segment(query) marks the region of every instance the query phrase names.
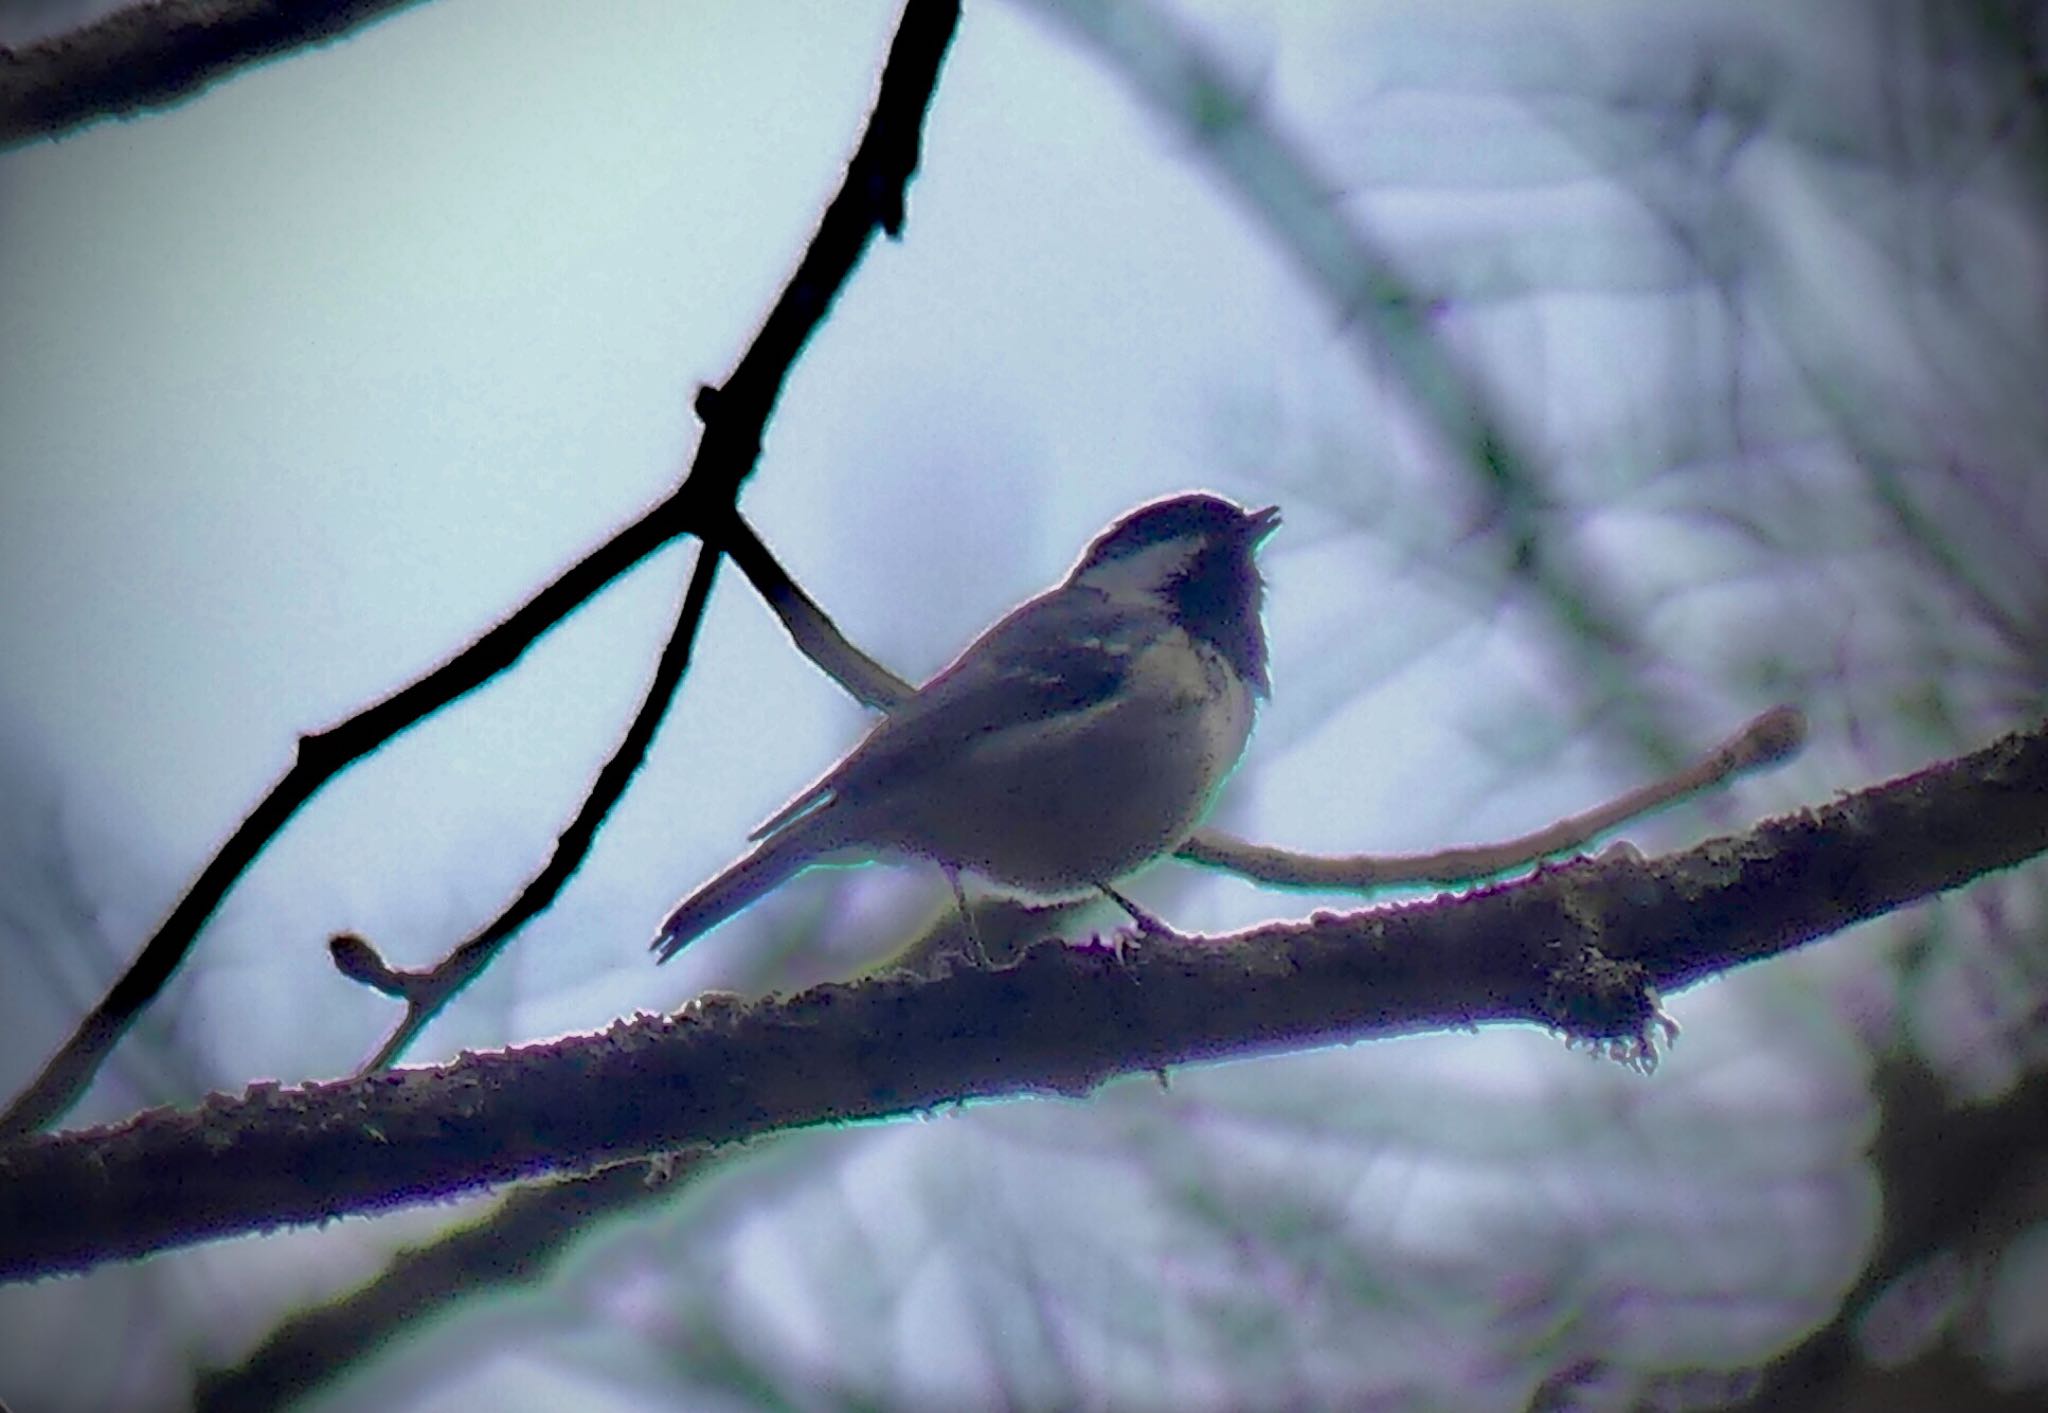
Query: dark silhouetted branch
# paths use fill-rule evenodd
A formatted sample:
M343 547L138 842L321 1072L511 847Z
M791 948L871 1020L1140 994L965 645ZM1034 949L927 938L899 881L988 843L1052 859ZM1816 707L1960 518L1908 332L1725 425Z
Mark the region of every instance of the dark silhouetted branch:
M904 192L919 163L923 117L935 92L941 60L958 20L957 3L911 0L890 50L867 129L803 256L747 351L723 386L701 388L695 405L705 429L682 490L696 511L694 529L704 544L673 631L636 715L544 866L504 911L431 968L404 972L386 965L367 940L349 933L329 943L336 965L345 974L406 1001L405 1013L363 1070L388 1066L446 1004L488 966L519 928L550 906L586 856L604 822L643 761L690 660L721 554L731 552L804 650L824 653L827 672L855 674L850 685L872 688L880 668L858 653L774 559L735 509L740 486L757 464L763 432L794 364L879 229L897 235L904 219Z
M448 662L333 728L302 737L294 764L216 853L136 958L26 1089L0 1115L0 1138L32 1131L55 1120L82 1094L106 1056L188 955L200 930L237 879L303 804L346 766L513 665L532 643L617 577L682 533L695 533L714 556L727 542L748 545L751 575L766 575L769 558L739 525L735 497L757 460L763 431L792 365L879 227L893 235L902 227L905 186L918 165L922 121L959 16L955 0L910 0L889 54L868 128L797 270L733 374L722 387L701 389L696 403L704 428L689 474L676 492L585 558ZM582 858L569 847L587 844L611 803L600 791L627 781L640 760L630 733L549 865L506 914L510 916L544 893L548 899ZM387 966L361 938L335 948L343 974L410 1000L408 976ZM778 569L770 577L771 601L799 635L815 628L800 610L815 608ZM671 647L685 663L695 627L687 600ZM657 723L669 697L650 691L635 725ZM696 576L708 593L710 560Z
M340 971L406 1003L399 1023L363 1067L365 1072L389 1066L447 1003L485 969L517 931L551 905L584 860L603 823L641 765L688 666L721 556L709 547L699 550L675 629L659 657L654 677L632 722L542 868L506 909L434 966L416 972L387 967L367 940L349 933L334 938L329 946Z

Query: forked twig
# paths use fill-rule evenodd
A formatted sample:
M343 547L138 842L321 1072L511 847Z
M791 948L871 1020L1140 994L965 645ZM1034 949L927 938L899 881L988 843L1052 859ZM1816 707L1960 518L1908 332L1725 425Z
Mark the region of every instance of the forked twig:
M691 658L721 556L708 540L700 548L675 628L658 659L654 678L620 743L601 770L574 817L559 837L546 863L502 912L431 968L399 971L386 965L366 938L344 933L330 940L330 955L343 974L405 1001L403 1017L361 1071L386 1068L457 993L478 976L522 926L550 906L589 851L599 829L641 765Z
M758 459L762 431L791 369L878 227L893 236L901 230L905 187L919 163L922 122L959 17L957 0L908 0L863 139L801 262L731 377L721 387L700 389L696 405L704 430L684 485L455 656L405 687L331 728L301 737L295 762L221 846L132 963L0 1118L0 1139L36 1130L62 1115L84 1091L112 1049L190 953L199 931L248 866L302 806L348 765L513 665L534 642L608 584L682 533L697 534L706 548L692 587L709 591L710 569L723 549L744 549L750 575L768 579L787 618L808 601L768 560L751 533L737 530L736 494ZM546 890L543 880L572 873L582 856L566 847L580 839L584 848L616 798L602 799L599 791L629 778L638 761L632 731L658 721L668 700L650 691L641 713L542 874L506 912L507 918ZM337 948L337 960L349 976L405 994L398 975L359 940ZM688 594L669 648L685 663L695 630Z
M387 966L367 940L350 933L330 939L330 954L342 973L406 1001L405 1014L363 1068L366 1072L389 1065L443 1006L483 970L519 928L550 905L579 865L641 764L688 665L720 557L732 553L800 645L861 699L895 679L857 651L784 571L734 508L739 486L758 459L762 433L798 356L828 311L878 227L894 236L902 228L904 190L919 161L922 119L937 84L939 66L957 19L957 4L911 0L890 52L866 132L800 263L771 308L758 334L724 384L700 388L695 405L705 429L680 495L695 493L704 508L695 528L703 547L672 633L635 717L544 865L507 908L430 969L404 972Z

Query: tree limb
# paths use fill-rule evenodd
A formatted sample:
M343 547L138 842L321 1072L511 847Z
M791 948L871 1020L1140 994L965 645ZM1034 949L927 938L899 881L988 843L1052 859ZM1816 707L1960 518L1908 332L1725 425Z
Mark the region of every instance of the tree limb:
M1043 944L1003 969L965 968L931 981L891 977L819 987L787 1000L703 1003L679 1015L619 1021L602 1033L463 1059L447 1066L212 1099L193 1112L157 1110L112 1128L28 1138L0 1150L0 1278L73 1270L217 1236L322 1220L695 1145L730 1143L782 1128L900 1115L970 1098L1033 1093L1083 1094L1114 1074L1479 1022L1533 1021L1648 1061L1659 994L1791 948L2048 851L2048 724L1954 761L1663 859L1578 861L1459 897L1263 926L1230 937L1111 949Z

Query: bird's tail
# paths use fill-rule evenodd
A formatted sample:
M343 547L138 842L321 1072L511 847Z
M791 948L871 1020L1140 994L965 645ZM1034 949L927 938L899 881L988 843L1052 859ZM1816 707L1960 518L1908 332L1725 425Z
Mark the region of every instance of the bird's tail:
M658 930L649 948L658 953L657 963L666 962L690 942L747 907L821 857L819 830L798 825L777 832L677 904Z

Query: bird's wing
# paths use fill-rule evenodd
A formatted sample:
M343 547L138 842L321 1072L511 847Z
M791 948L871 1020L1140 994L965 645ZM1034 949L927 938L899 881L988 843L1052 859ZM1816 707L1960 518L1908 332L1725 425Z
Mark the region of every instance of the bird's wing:
M919 778L983 744L996 744L1004 732L1087 711L1114 698L1136 654L1158 630L1158 625L1092 589L1069 584L1028 601L994 624L912 697L880 721L846 757L752 834L763 839L847 794L870 797L915 787Z

